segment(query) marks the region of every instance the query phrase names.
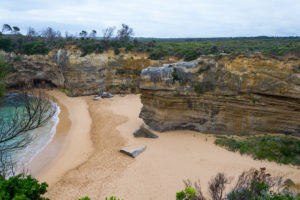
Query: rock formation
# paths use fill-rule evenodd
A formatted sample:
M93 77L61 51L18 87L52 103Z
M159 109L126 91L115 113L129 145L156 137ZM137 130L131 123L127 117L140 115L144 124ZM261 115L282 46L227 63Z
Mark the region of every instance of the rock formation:
M151 131L148 127L143 124L133 133L134 137L138 137L151 138L158 138L158 136Z
M83 56L81 51L73 46L67 46L63 49L53 49L46 55L24 55L6 54L14 63L14 71L8 75L7 80L8 86L17 88L29 84L37 85L44 83L56 88L64 88L69 96L90 95L105 91L113 93L142 93L141 98L143 106L140 116L153 130L162 131L177 129L189 129L207 133L240 134L263 133L280 133L300 135L300 61L298 57L289 56L283 57L271 57L258 54L220 57L212 56L203 56L196 61L171 64L163 64L178 62L178 60L170 57L159 61L147 59L149 56L145 53L126 52L122 50L118 56L111 50L98 54L90 54ZM163 67L148 67L148 66L162 66Z
M67 46L63 49L53 49L46 55L22 55L8 54L8 56L14 63L14 72L8 75L7 82L9 87L20 87L29 84L33 84L37 85L41 83L45 83L51 86L61 88L65 88L69 96L75 96L96 94L102 91L107 91L115 93L135 93L139 92L139 80L141 70L151 65L157 65L169 62L175 62L174 58L167 58L166 60L158 61L148 59L149 56L145 53L125 52L123 49L119 55L115 55L113 49L99 54L94 53L83 56L81 50L73 46Z
M146 146L144 147L131 149L125 148L121 149L120 152L132 157L133 158L137 157L139 155L146 150Z
M201 57L196 61L171 64L165 64L161 67L149 67L143 70L142 69L140 87L142 93L141 98L143 106L140 116L144 121L148 125L153 129L159 131L164 131L176 129L188 129L206 133L229 134L279 133L291 134L300 136L300 59L293 57L278 58L268 57L258 54L253 55L244 55L233 57L228 56L221 58L210 56Z

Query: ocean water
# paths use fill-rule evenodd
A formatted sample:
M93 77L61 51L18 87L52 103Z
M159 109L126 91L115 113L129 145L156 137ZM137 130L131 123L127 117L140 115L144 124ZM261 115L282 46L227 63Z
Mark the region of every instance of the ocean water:
M36 155L40 152L50 143L53 138L55 134L57 125L59 120L58 116L61 111L56 103L52 102L52 103L56 108L56 112L54 116L43 126L35 129L26 133L34 136L32 142L26 147L22 149L18 150L10 151L9 154L13 162L16 162L19 169L16 170L21 170L25 166L31 161L33 160ZM16 110L16 106L21 109L25 104L20 100L18 93L8 93L0 100L0 119L6 121L10 119L10 116L14 114ZM22 137L18 138L22 140Z

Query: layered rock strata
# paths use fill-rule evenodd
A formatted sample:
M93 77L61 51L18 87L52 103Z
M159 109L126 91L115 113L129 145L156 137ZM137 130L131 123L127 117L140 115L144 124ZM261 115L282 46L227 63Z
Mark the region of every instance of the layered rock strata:
M293 57L277 58L267 57L257 54L255 55L218 58L211 56L202 57L193 62L186 62L171 64L165 64L161 67L149 67L143 70L142 69L140 87L142 93L141 98L143 105L140 115L144 122L153 129L159 131L164 131L178 129L188 129L206 133L229 134L279 133L291 134L300 136L300 59Z
M44 83L54 87L65 88L69 96L74 96L95 94L102 91L109 91L115 93L135 93L139 92L139 80L141 70L150 65L157 65L169 62L175 62L175 58L166 58L165 60L157 61L148 59L149 56L145 53L125 52L123 49L119 55L115 55L113 50L106 51L100 54L95 54L95 53L82 56L82 52L74 46L67 46L63 49L55 49L51 51L46 55L22 55L8 54L8 57L14 62L14 72L8 75L7 82L9 87L21 87L25 85Z

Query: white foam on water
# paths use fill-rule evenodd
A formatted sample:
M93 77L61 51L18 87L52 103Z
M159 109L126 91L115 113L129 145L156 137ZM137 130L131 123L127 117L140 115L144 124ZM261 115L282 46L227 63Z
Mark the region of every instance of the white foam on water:
M56 103L52 102L53 106L57 107L56 108L56 112L52 118L43 126L33 130L28 133L34 135L34 140L24 149L15 152L12 157L13 160L17 161L18 168L17 171L19 172L23 170L23 167L30 163L52 140L53 139L56 132L56 127L59 121L59 117L58 116L60 112L60 108L59 107Z

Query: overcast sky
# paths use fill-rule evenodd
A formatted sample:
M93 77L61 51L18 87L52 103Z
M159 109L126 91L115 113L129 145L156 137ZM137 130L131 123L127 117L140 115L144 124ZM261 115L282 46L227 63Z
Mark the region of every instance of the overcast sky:
M259 36L263 35L272 36L300 36L300 0L0 0L0 25L6 23L20 27L24 34L29 26L34 28L40 30L49 26L59 30L63 33L67 31L74 33L84 30L90 31L94 29L100 34L102 29L109 26L116 26L118 29L123 22L134 28L135 36L140 37L208 37L253 36Z

